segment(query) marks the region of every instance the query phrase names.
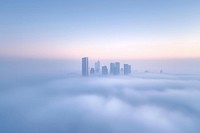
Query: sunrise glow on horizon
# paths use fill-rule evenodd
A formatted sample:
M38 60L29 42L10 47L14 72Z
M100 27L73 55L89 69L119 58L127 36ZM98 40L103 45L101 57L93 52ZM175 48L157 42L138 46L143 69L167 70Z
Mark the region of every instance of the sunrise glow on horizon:
M112 59L116 58L121 59L147 59L178 58L200 58L200 24L200 16L199 18L200 11L199 6L200 2L194 0L193 2L176 0L163 1L155 0L153 3L147 0L137 1L125 0L127 1L120 1L106 0L95 2L90 0L82 1L44 1L39 4L34 1L19 0L18 2L14 1L8 2L1 2L0 8L2 21L0 23L1 32L0 47L0 56L5 57L21 57L44 58L77 59L83 56L88 56L92 58L108 59Z

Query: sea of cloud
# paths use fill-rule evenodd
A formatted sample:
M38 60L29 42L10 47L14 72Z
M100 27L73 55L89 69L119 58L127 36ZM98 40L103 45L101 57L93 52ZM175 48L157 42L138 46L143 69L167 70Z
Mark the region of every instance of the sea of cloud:
M85 78L77 75L71 75L63 77L45 78L46 79L40 78L19 80L21 83L2 84L0 92L0 132L3 133L83 133L200 133L200 124L200 75L181 75L163 74L139 73L129 76L117 76L99 77L97 76Z

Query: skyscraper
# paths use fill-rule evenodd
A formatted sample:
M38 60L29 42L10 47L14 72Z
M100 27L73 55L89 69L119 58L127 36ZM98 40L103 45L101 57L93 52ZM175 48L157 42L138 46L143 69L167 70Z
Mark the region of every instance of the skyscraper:
M114 63L110 63L110 74L113 75L114 75L115 69L115 64Z
M82 76L88 76L88 68L89 70L88 65L88 57L84 57L83 59L82 57Z
M100 72L100 61L96 61L98 62L95 62L95 72L98 73Z
M120 73L120 62L116 62L115 65L115 75L119 75Z
M107 66L102 66L102 75L108 75L108 71Z
M116 63L110 63L110 74L113 75L119 75L120 73L120 63L118 62L114 62Z
M124 65L124 75L127 75L131 73L131 65L125 64Z

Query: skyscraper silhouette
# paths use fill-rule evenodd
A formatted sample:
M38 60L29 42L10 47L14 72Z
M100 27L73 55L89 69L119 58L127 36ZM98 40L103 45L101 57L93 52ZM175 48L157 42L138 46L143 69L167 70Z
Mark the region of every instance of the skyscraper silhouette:
M115 73L113 74L118 75L120 74L120 62L116 62L115 65Z
M131 65L125 64L124 65L124 75L127 75L131 73Z
M96 61L98 62L95 62L95 72L98 73L100 72L100 61Z
M82 57L82 76L88 76L88 68L89 70L88 65L88 57L84 57L83 59Z
M113 75L114 75L115 69L115 64L114 63L110 63L110 74Z
M110 63L110 74L113 75L119 75L120 73L120 63L118 62L114 62L116 63Z
M108 71L107 66L102 66L102 75L108 75Z

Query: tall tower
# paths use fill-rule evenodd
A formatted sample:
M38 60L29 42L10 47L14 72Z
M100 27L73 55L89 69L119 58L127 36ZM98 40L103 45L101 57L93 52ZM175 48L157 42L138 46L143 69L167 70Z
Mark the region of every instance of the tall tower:
M102 75L108 75L108 71L107 66L102 66Z
M120 73L120 62L116 62L114 63L110 63L110 74L113 75L119 75Z
M120 62L116 62L115 65L115 70L114 74L117 75L121 74L120 73Z
M88 65L88 57L84 57L83 59L82 57L82 76L88 76L88 68L89 70Z
M95 62L95 72L98 73L100 72L100 61L96 61L98 62Z
M128 64L124 64L124 75L128 75L129 74L129 70L127 69L129 69L129 65Z
M115 69L115 64L114 63L110 63L110 74L113 75L114 75Z
M131 73L131 65L125 64L124 65L124 75L127 75Z

